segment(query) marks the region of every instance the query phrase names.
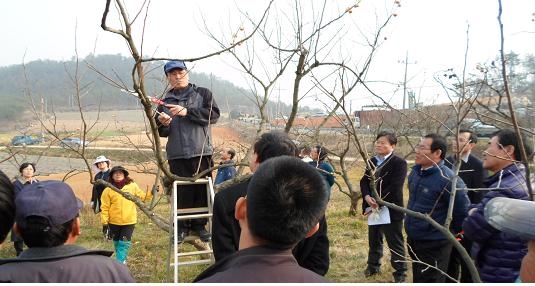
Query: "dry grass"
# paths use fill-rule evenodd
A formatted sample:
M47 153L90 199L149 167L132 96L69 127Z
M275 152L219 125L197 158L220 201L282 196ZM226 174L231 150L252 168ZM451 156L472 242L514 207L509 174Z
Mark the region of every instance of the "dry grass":
M330 251L331 263L327 278L334 282L392 282L392 270L389 261L389 253L385 248L385 255L383 259L382 274L371 278L365 278L363 274L366 267L367 253L368 249L367 242L367 227L365 218L359 215L355 216L348 216L349 198L337 190L333 190L333 194L327 210L328 231L330 242ZM145 216L138 211L138 221L133 237L133 244L128 257L127 264L136 280L143 283L158 282L172 282L172 271L168 274L167 270L169 242L169 237L168 233L158 228ZM91 249L104 249L113 250L113 243L102 239L99 217L86 207L81 215L83 230L77 243ZM180 282L190 282L209 265L199 265L197 266L180 266ZM163 197L154 210L163 217L169 217L170 207L166 197ZM11 242L5 242L0 248L0 258L14 257L14 250ZM184 249L192 250L191 245L183 245ZM354 174L356 179L361 174Z
M368 248L367 241L367 228L366 219L360 215L352 216L348 214L350 200L346 195L334 188L327 211L328 233L330 241L330 252L331 262L327 278L334 282L392 282L391 269L389 261L389 253L386 248L383 260L382 274L372 278L365 278L363 274L366 264ZM138 282L172 282L172 270L168 273L168 263L170 240L168 233L160 229L151 222L149 218L138 212L138 223L134 232L132 246L127 263L133 275ZM113 250L113 244L102 239L99 216L94 214L90 209L85 208L81 215L83 232L78 240L79 244L91 249L104 249ZM138 117L142 112L125 111L112 114L108 113L100 114L101 118L114 118L120 125L99 125L98 130L122 128L126 130L134 130L143 127L143 124L129 117ZM236 137L243 138L245 131L236 126L218 127L225 124L224 121L217 127L231 132L213 131L216 146L222 146L234 141ZM185 266L180 268L180 282L191 282L207 265ZM170 217L170 205L164 197L153 211L164 217ZM0 258L13 257L15 253L11 243L8 241L0 246ZM69 126L68 122L76 122L76 114L69 114L72 118L68 117L62 118L61 125L70 130L76 130L79 123ZM362 175L362 166L356 166L350 173L354 185ZM90 190L90 186L80 186L76 189ZM144 178L136 174L135 178L138 183ZM183 245L184 249L192 249L192 245ZM9 139L11 135L3 137L3 141ZM241 148L238 144L236 150ZM148 177L147 182L152 181ZM111 159L115 157L110 154Z

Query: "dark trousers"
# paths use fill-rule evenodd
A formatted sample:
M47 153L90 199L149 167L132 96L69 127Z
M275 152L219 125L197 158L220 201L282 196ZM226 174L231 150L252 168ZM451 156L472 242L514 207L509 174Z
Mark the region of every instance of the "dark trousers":
M447 274L462 283L473 283L472 277L466 264L462 258L459 252L454 248L452 248ZM461 239L461 244L467 251L470 255L471 248L472 246L472 242L466 238ZM453 283L458 282L451 279L446 278L446 282Z
M206 185L181 185L177 186L177 205L179 209L184 208L206 207L208 202ZM181 159L169 160L170 171L177 176L186 177L193 177L197 172L198 167L199 169L199 173L213 166L212 156L202 156L200 157L195 157L188 159ZM185 229L191 229L196 230L203 229L208 222L208 218L197 218L199 219L179 220L177 223L178 228ZM211 172L205 175L211 177ZM200 169L199 166L199 161L200 163Z
M368 233L369 251L367 264L369 269L374 270L374 272L378 272L381 265L380 261L383 255L383 236L385 237L391 253L391 264L395 271L393 274L394 277L404 278L406 275L407 266L405 260L405 250L404 241L402 233L403 225L403 220L392 220L390 224L368 226Z
M109 227L110 235L114 241L131 241L132 239L133 232L135 228L135 224L127 225L119 225L109 224Z
M452 244L446 240L413 240L408 237L409 253L412 259L413 279L413 283L444 283L446 276L434 268L428 267L430 265L439 269L446 273L452 248Z

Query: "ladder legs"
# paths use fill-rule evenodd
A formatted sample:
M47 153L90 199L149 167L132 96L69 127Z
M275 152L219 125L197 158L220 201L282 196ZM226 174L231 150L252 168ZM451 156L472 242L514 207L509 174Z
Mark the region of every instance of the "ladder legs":
M179 252L179 228L184 227L188 220L199 220L193 223L204 225L202 220L207 220L208 229L206 230L210 235L212 226L212 215L214 195L212 179L208 177L205 179L199 179L195 181L175 181L173 184L172 224L174 229L170 233L171 237L170 242L174 244L172 248L174 260L170 263L174 268L174 282L179 283L178 270L178 266L183 266L203 264L210 264L214 262L213 252L209 244L200 242L198 237L208 241L207 234L194 225L188 236L185 236L183 242L188 242L198 249L195 251ZM184 208L178 208L178 202L180 198L178 194L181 190L178 186L186 186L189 185L206 185L206 203L204 207ZM197 257L197 260L179 261L180 257Z

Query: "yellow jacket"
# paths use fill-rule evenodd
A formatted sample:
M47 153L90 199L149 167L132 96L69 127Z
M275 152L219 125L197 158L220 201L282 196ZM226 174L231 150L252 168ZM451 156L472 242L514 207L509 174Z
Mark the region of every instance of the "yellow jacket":
M101 196L101 223L104 225L110 224L119 225L128 225L137 223L137 208L135 203L123 197L122 195L108 187L106 187ZM123 187L121 190L139 197L141 200L146 202L152 198L152 194L150 191L146 192L140 189L138 185L134 182L131 182Z

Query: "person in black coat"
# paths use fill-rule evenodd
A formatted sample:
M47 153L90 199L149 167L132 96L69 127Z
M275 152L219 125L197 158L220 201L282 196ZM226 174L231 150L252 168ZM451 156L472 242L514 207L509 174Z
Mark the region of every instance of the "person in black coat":
M38 181L34 176L36 171L36 164L28 162L25 162L20 165L19 170L20 175L13 183L15 194L16 196L20 192L27 186ZM13 231L11 233L11 240L14 244L14 248L16 252L16 256L19 256L23 251L24 247L24 243L22 238Z
M241 197L247 195L247 189L250 179L221 190L215 195L213 209L213 221L212 230L214 234L212 241L213 252L216 262L238 251L241 229L239 224L234 215L236 202ZM300 265L321 275L325 275L329 267L329 241L327 235L327 223L324 215L320 221L320 229L313 235L300 241L293 249L294 256ZM284 155L297 156L297 148L293 142L286 133L278 131L274 131L263 134L253 146L254 151L250 160L250 167L253 172L267 159Z
M458 175L464 182L469 189L467 194L471 204L476 204L480 202L486 192L482 190L475 190L473 189L485 188L484 183L484 179L488 176L488 172L483 168L483 164L481 160L474 156L471 152L476 145L478 138L474 132L466 129L461 129L452 144L452 150L454 155L447 157L444 164L455 172L459 162L458 155L461 159ZM453 248L451 253L447 274L462 283L472 283L473 281L466 264L461 257L457 250ZM467 237L459 236L461 244L470 254L472 243ZM458 282L447 278L445 282Z
M382 131L376 136L375 145L375 151L376 155L369 160L367 169L360 181L360 186L363 199L363 214L369 215L373 209L377 209L379 206L376 201L372 192L371 187L375 186L376 191L383 200L397 205L403 207L403 187L407 173L407 162L403 159L393 154L397 141L396 135L392 132ZM405 252L404 241L402 233L404 214L401 212L389 209L390 219L390 224L368 225L369 254L368 255L367 267L364 274L367 277L375 275L380 272L381 260L383 253L383 234L386 239L388 246L391 251L391 264L395 271L393 272L394 282L405 282L407 267L405 260ZM375 178L375 184L372 183L372 178Z
M326 278L314 272L299 265L292 254L292 250L297 243L317 232L320 218L324 216L328 200L327 186L322 177L313 167L302 161L294 154L290 156L279 156L263 161L252 177L247 188L247 196L239 198L235 205L236 210L234 216L239 222L241 230L239 241L239 250L223 259L219 260L200 274L194 281L203 283L226 282L241 282L250 283L271 282L297 283L314 282L325 283L329 282ZM274 181L281 182L273 185Z
M110 172L110 160L105 157L106 156L101 155L96 158L93 164L99 169L99 172L94 175L94 181L100 179L106 181L108 181L109 176ZM99 213L101 210L101 197L102 193L106 186L99 184L94 184L92 189L91 206L95 213Z

